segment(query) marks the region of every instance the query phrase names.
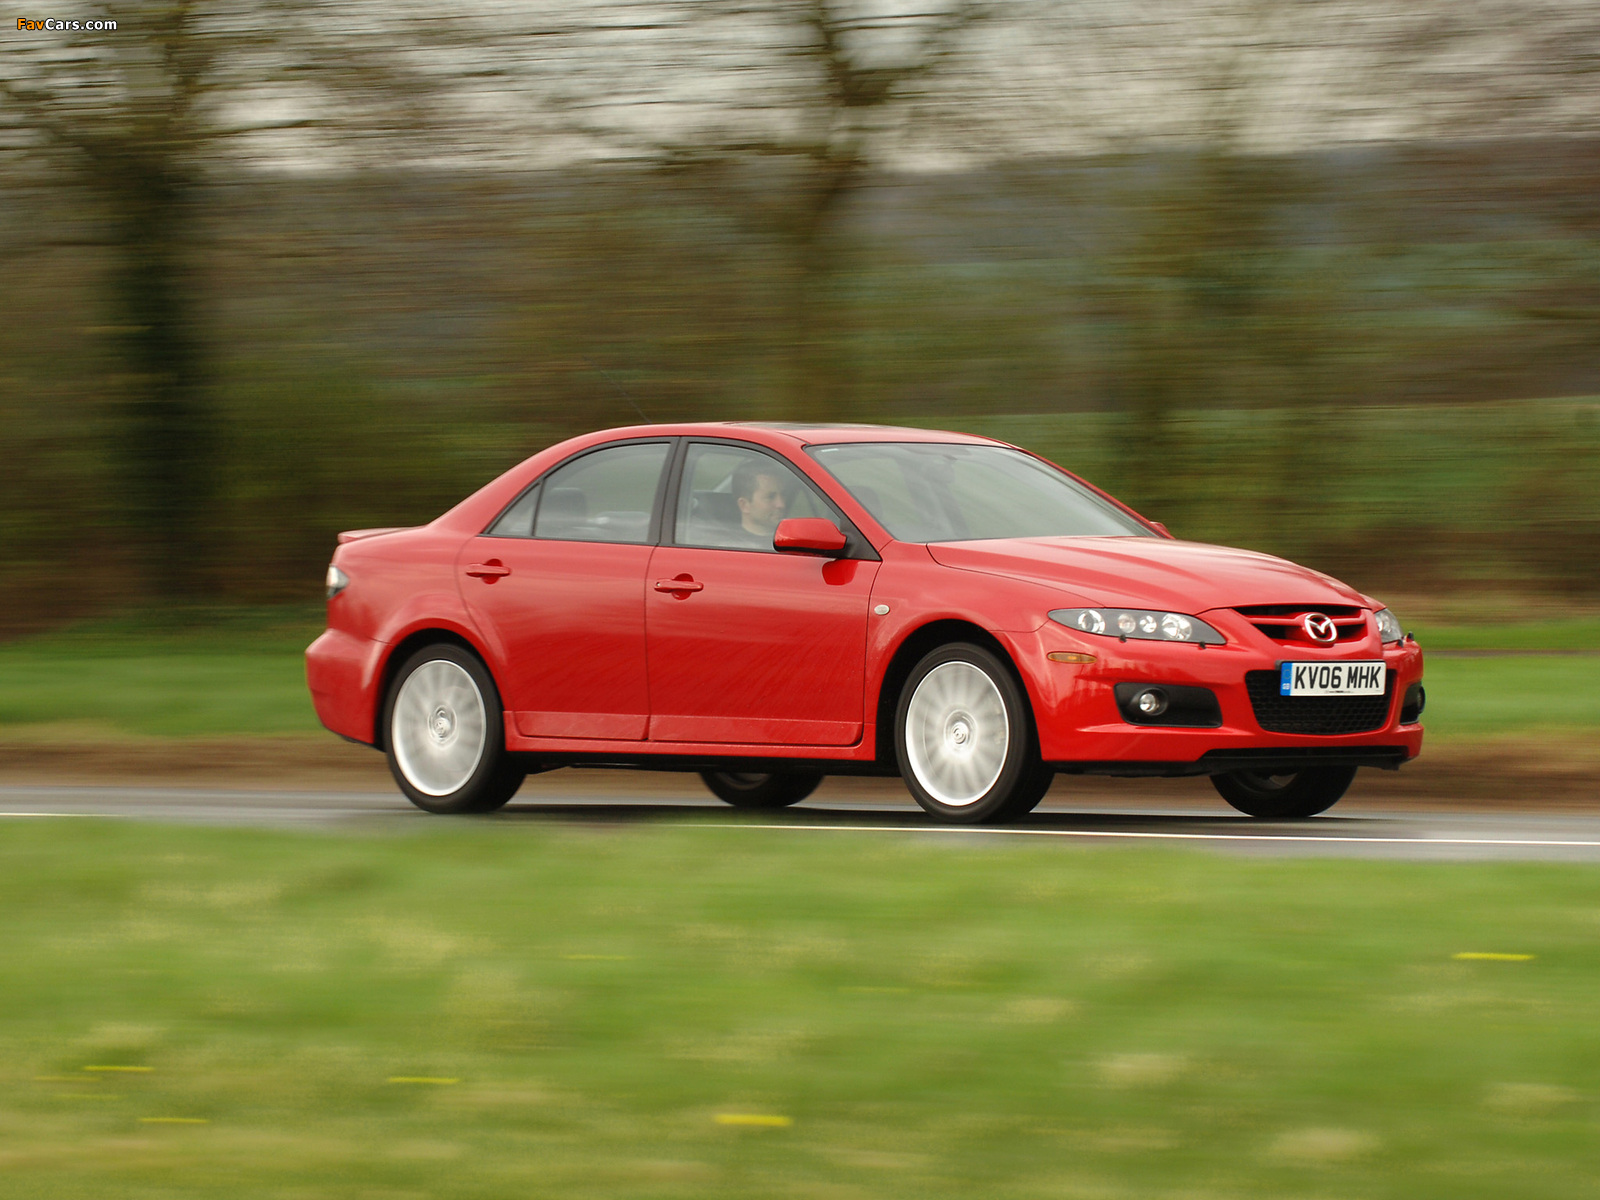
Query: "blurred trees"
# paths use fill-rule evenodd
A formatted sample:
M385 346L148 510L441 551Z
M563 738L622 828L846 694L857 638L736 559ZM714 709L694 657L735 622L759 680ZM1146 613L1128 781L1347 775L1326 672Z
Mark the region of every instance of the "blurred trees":
M335 124L353 128L358 117L389 109L402 94L390 55L339 47L317 28L334 17L335 6L314 0L116 0L70 7L53 15L86 29L11 35L0 77L0 129L12 154L42 156L88 189L104 215L102 239L110 252L108 306L119 345L121 409L113 439L126 493L127 532L137 548L147 587L157 594L178 596L192 593L208 576L220 445L195 260L201 182L220 162L236 166L249 159L225 149L254 136ZM327 109L331 93L341 93L337 116Z
M194 5L101 8L85 16L115 22L116 32L39 38L14 49L0 87L12 129L31 135L25 145L61 155L96 192L109 213L107 238L114 249L112 305L125 353L128 398L122 444L135 536L145 543L153 583L186 588L203 555L197 534L211 499L215 447L183 258L199 131L196 111L212 69L212 46L197 26Z
M51 526L83 529L108 560L131 534L151 591L193 591L219 548L239 592L303 586L337 527L421 519L546 440L601 424L685 417L846 418L980 426L1048 446L1178 529L1316 557L1326 565L1375 562L1383 516L1350 508L1348 451L1359 406L1590 392L1600 335L1600 17L1574 0L1390 6L1371 0L927 0L539 0L478 12L435 13L315 0L128 0L62 14L117 19L117 32L8 34L0 94L0 221L52 232L14 238L3 301L15 319L68 323L30 341L0 336L0 425L28 457L0 483L0 585L52 554ZM1453 563L1509 555L1530 580L1556 581L1568 534L1592 521L1588 434L1544 486L1502 463L1501 509L1539 508L1538 538L1449 539L1447 506L1409 498L1403 520ZM88 399L115 398L116 423L96 435ZM117 463L116 484L99 479L91 443ZM1561 446L1558 421L1528 445Z
M917 111L941 76L971 63L962 40L996 11L978 0L935 0L911 7L836 0L775 0L755 6L742 0L707 0L699 6L701 20L726 26L758 20L767 28L752 32L771 46L754 87L733 89L734 113L719 114L683 132L667 146L667 166L680 175L709 177L747 218L764 219L790 259L791 295L785 305L788 349L792 359L780 414L791 419L836 420L861 417L848 361L846 272L852 236L843 219L851 199L896 140L916 136L907 126L929 114ZM945 122L944 139L961 148L962 127Z
M611 0L593 5L534 4L511 26L501 19L460 18L451 26L450 44L471 49L477 72L506 82L506 92L520 101L520 121L501 106L462 115L465 136L476 147L526 142L535 129L547 143L582 147L579 154L629 162L655 174L651 186L695 194L785 264L772 279L782 293L769 298L769 319L783 322L772 348L782 361L763 410L775 417L842 418L854 413L846 278L854 237L847 210L869 176L912 148L946 155L977 152L973 131L994 115L983 109L957 114L939 101L951 78L983 70L975 35L984 25L1037 12L1036 0L999 6L990 0L931 0L911 6L894 0L695 0L691 3Z
M1079 52L1126 92L1122 105L1077 90L1074 117L1087 142L1117 161L1160 163L1159 169L1126 172L1111 202L1121 209L1115 228L1099 240L1095 293L1114 325L1110 392L1120 414L1118 481L1134 504L1169 513L1207 497L1219 482L1215 465L1191 437L1186 413L1288 401L1302 406L1276 457L1277 495L1260 509L1260 523L1287 549L1303 508L1322 504L1323 456L1331 447L1315 416L1340 390L1328 331L1342 319L1351 299L1320 245L1363 236L1316 213L1319 180L1296 147L1336 143L1374 122L1417 118L1389 105L1408 96L1415 76L1455 49L1457 34L1362 3L1305 4L1297 0L1192 0L1176 8L1163 0L1088 1L1057 16Z

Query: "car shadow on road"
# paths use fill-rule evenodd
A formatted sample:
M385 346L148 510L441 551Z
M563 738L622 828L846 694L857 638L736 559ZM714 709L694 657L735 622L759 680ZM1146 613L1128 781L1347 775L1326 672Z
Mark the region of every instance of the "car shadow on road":
M496 820L532 823L543 822L613 825L639 825L665 822L725 826L782 826L872 830L1067 833L1123 832L1180 833L1311 835L1352 834L1383 825L1382 819L1328 814L1305 820L1271 821L1224 813L1038 811L1003 825L964 825L941 822L918 809L901 806L812 806L762 811L732 809L712 804L661 803L545 802L514 804L494 815Z

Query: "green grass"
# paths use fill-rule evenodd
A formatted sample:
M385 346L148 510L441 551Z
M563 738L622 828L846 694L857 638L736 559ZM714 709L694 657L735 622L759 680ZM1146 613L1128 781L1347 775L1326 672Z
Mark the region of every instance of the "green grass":
M1504 650L1600 650L1600 618L1589 617L1558 620L1472 624L1419 623L1407 625L1427 650L1483 649Z
M193 609L176 612L140 612L71 627L52 634L0 646L0 730L21 725L82 724L129 735L188 737L315 732L320 729L305 684L303 651L324 627L320 609L292 608Z
M0 1194L68 1199L211 1197L810 1197L1361 1197L1418 1200L1591 1197L1600 1110L1595 929L1600 873L1592 866L1275 860L878 834L644 827L585 832L508 821L431 823L413 836L311 836L66 820L0 826L0 963L7 1017L0 1029ZM1456 961L1460 952L1528 953L1530 961ZM786 1127L719 1124L727 1114L788 1119Z
M1465 658L1435 657L1426 661L1427 710L1423 720L1430 734L1452 738L1499 734L1526 734L1562 730L1600 730L1600 656L1514 656Z
M321 629L320 611L294 608L203 611L161 616L138 614L94 623L0 647L0 730L43 724L100 729L127 736L191 737L310 733L320 730L305 687L303 651ZM1433 657L1426 666L1429 703L1426 723L1431 733L1448 737L1600 727L1600 658L1529 656L1462 659ZM1421 632L1425 648L1592 646L1600 642L1600 620L1576 620L1501 626L1443 626Z
M300 653L324 628L325 607L320 603L311 605L190 605L155 608L138 608L68 625L56 630L0 646L0 654L31 653L87 659L136 655L280 656Z
M184 737L301 733L320 729L306 689L303 658L292 655L226 655L195 653L85 657L40 653L6 652L0 655L0 729L29 724L77 723L109 728L121 734Z

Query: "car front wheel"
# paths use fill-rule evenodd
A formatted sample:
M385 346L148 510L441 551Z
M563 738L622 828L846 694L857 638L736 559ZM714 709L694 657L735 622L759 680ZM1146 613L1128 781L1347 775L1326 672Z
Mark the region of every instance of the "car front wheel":
M895 717L895 744L900 771L915 800L932 815L955 823L991 823L1017 818L1034 808L1047 791L1053 772L1040 762L1026 697L1015 677L1000 658L984 647L958 642L932 650L913 669L900 696Z
M527 772L505 751L501 702L489 672L475 655L454 644L437 644L420 649L402 664L387 693L384 714L385 748L390 769L402 791L416 806L430 812L450 814L491 812L504 806L516 792Z
M809 796L820 784L823 778L821 773L804 772L751 773L707 771L700 773L702 779L715 796L734 807L750 809L775 809L793 805Z
M1304 818L1316 815L1329 808L1343 796L1353 781L1356 767L1314 767L1290 774L1271 774L1242 771L1211 776L1213 787L1234 808L1252 817L1272 819Z

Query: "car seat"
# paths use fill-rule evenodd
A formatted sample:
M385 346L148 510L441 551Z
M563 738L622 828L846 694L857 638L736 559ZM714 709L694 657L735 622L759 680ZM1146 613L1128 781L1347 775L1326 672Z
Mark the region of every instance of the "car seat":
M687 541L723 546L741 538L742 526L736 500L730 492L695 491L686 536Z
M572 538L582 532L587 524L587 497L580 488L549 488L540 504L537 520L536 537Z

